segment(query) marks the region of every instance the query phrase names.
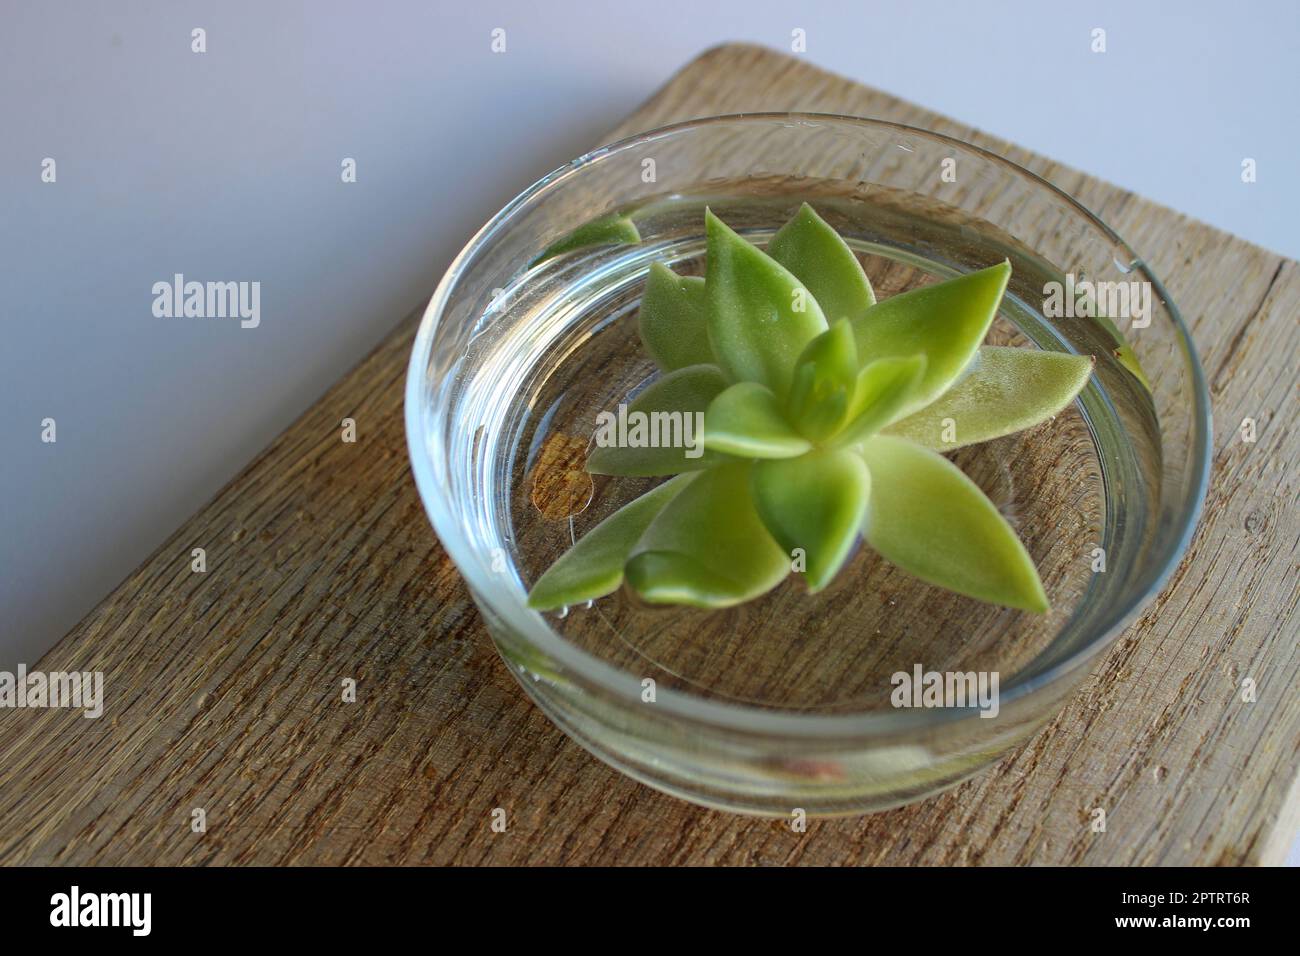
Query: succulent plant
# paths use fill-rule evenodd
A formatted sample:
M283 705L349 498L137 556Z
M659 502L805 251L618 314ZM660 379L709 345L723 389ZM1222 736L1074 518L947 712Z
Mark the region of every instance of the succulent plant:
M1093 358L1034 349L982 346L1011 274L1009 261L878 301L855 253L807 203L761 251L706 210L706 276L682 278L658 263L650 269L638 319L642 343L663 373L627 405L626 414L697 413L703 423L703 448L609 445L593 448L586 466L591 473L620 476L673 476L595 526L539 578L529 594L530 606L543 610L588 601L627 585L645 602L723 608L756 598L800 572L810 593L827 587L862 538L885 559L922 580L980 600L1041 613L1049 606L1038 572L1019 538L984 492L941 453L1026 429L1054 416L1074 399L1090 377Z

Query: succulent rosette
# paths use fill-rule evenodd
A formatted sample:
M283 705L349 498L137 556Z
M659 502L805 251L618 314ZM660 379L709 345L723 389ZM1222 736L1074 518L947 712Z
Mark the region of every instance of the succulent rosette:
M1037 568L1013 529L979 487L941 453L1036 426L1062 411L1085 386L1094 365L1090 356L982 345L997 312L1012 269L1007 262L878 301L858 258L841 237L806 203L762 251L706 210L707 260L705 277L681 277L659 263L651 267L638 316L641 340L662 374L628 404L627 413L703 413L703 453L691 458L681 447L595 447L587 459L588 472L617 476L672 476L595 526L539 578L528 595L531 607L545 610L592 600L627 585L645 602L721 609L757 598L796 572L814 594L830 584L861 539L891 563L923 581L981 600L1037 613L1049 608Z

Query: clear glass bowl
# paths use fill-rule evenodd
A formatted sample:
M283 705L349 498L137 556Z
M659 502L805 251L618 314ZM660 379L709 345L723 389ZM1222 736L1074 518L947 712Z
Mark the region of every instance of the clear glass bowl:
M998 156L940 135L884 122L817 114L749 114L692 121L647 133L589 153L538 181L498 213L455 259L428 306L415 342L407 380L406 421L413 473L434 527L467 584L505 661L531 696L564 731L603 760L649 785L703 804L752 813L853 813L912 801L967 777L1027 739L1053 715L1107 646L1158 592L1186 549L1203 501L1208 470L1209 405L1205 382L1186 329L1160 283L1126 244L1092 214L1050 184ZM1014 273L990 341L1096 355L1096 374L1073 407L1037 429L957 452L953 457L1016 526L1039 568L1054 610L1044 616L1021 613L967 599L911 579L862 547L828 590L810 598L794 578L760 600L723 612L645 607L622 593L554 615L527 608L527 588L575 539L657 480L592 478L582 468L597 413L614 407L655 375L636 337L635 313L649 264L660 259L689 274L703 271L703 205L761 245L806 199L855 247L881 298L1010 258ZM927 671L999 674L998 713L990 718L975 707L895 708L893 674ZM1146 283L1151 309L1134 320L1049 316L1049 283ZM643 237L640 244L586 248L538 263L539 252L577 227L616 210L632 215Z

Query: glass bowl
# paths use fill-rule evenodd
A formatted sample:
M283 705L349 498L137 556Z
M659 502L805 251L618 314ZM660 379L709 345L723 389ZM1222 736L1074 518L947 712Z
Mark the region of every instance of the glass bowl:
M405 415L413 473L436 532L456 563L509 670L555 723L592 753L638 780L691 801L737 811L776 815L861 813L915 800L970 776L1028 738L1056 712L1102 652L1158 592L1189 544L1204 496L1208 470L1209 402L1203 376L1185 326L1161 284L1123 240L1068 195L1001 157L944 136L887 122L818 114L747 114L690 121L636 136L582 156L529 187L484 226L452 263L423 316L408 372ZM704 205L760 246L806 200L854 247L881 297L1010 259L1014 272L989 341L1094 355L1098 365L1089 385L1067 411L1035 429L954 453L954 459L1013 522L1038 566L1053 609L1039 616L988 605L922 584L861 547L830 588L811 598L794 577L758 601L725 611L645 607L625 593L546 615L527 608L526 591L546 567L594 524L659 480L591 477L582 468L598 412L615 408L656 374L637 339L635 315L648 266L663 260L684 274L702 272ZM576 228L615 211L633 216L641 243L584 247L547 259L539 254ZM930 701L896 691L927 674L979 677L997 690L996 701ZM1088 282L1097 293L1094 318L1078 296Z

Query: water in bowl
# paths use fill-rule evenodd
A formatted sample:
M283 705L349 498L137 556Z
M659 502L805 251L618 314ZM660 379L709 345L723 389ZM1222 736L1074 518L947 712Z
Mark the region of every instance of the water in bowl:
M546 615L557 632L584 651L661 688L758 707L821 713L855 713L888 707L895 673L914 671L997 671L1004 687L1067 652L1105 584L1096 549L1119 552L1134 519L1127 503L1140 470L1124 410L1134 401L1094 382L1074 406L1034 430L954 452L951 457L987 494L1022 537L1039 570L1053 609L1040 616L983 603L921 582L887 563L862 543L831 586L811 597L795 575L761 599L724 611L647 606L626 591ZM778 198L731 194L692 199L676 197L636 211L642 244L580 251L533 267L498 294L482 321L506 323L525 334L479 336L486 353L476 400L465 406L478 420L474 453L494 479L495 498L482 504L484 517L504 551L508 570L525 591L554 560L600 521L662 480L590 476L582 468L599 412L614 409L655 377L655 367L639 344L635 320L648 264L661 260L682 274L703 274L703 210L706 205L760 246L806 197L786 192ZM856 251L880 299L1010 257L1023 289L1034 289L1052 269L999 237L981 236L968 225L883 204L818 196L810 200ZM1008 293L988 343L1075 350L1028 297Z

